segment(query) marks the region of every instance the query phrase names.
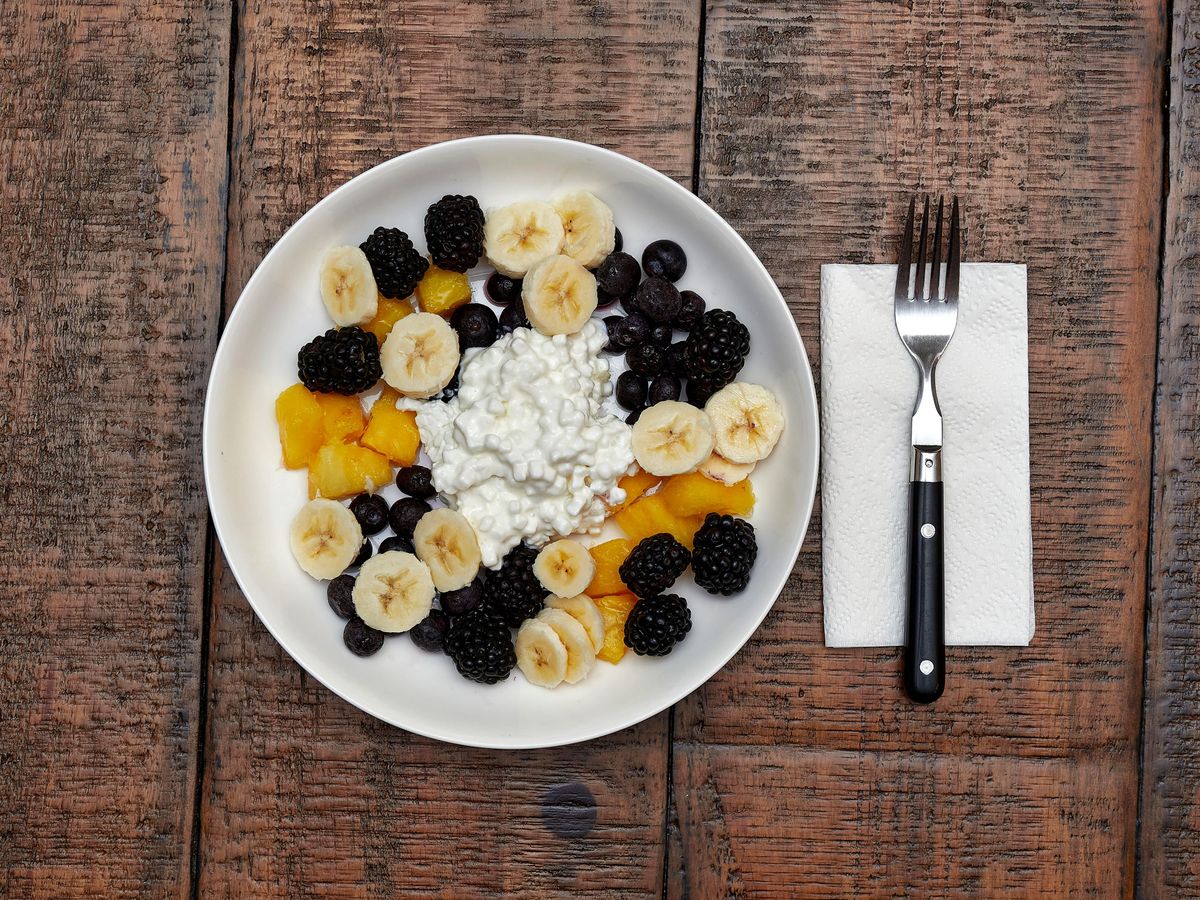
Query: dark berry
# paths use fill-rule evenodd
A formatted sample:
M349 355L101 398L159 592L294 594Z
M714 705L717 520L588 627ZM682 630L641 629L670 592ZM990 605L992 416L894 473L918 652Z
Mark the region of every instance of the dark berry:
M664 350L650 343L644 343L636 346L627 351L626 359L630 369L640 375L647 377L654 377L663 372L666 362L666 354Z
M699 408L703 408L711 396L719 389L703 381L696 379L688 379L686 386L686 402Z
M414 553L414 544L410 538L398 535L394 535L383 540L380 544L378 550L381 554L387 552L396 551Z
M471 347L489 347L497 340L499 326L497 316L488 305L477 303L469 303L457 308L453 313L450 320L451 327L458 333L460 346L465 349Z
M625 644L640 655L663 656L671 652L675 645L684 638L691 628L691 617L686 601L680 596L669 594L661 594L641 599L636 603L625 623L624 638Z
M406 497L398 500L393 504L389 512L389 524L396 535L412 539L414 528L422 516L431 509L430 504L423 500L410 497Z
M450 381L445 388L431 399L441 402L448 402L453 399L458 395L460 387L460 365L455 371Z
M523 304L519 298L509 305L501 312L498 323L498 334L502 336L512 332L517 328L529 328L530 324L525 314Z
M364 539L363 543L358 554L348 568L358 568L372 556L374 551L371 543L369 539Z
M621 580L639 597L646 597L661 593L671 587L675 581L688 568L692 554L674 537L666 532L642 539L620 566L618 571Z
M486 280L485 289L488 295L495 304L505 306L512 303L520 298L522 287L522 281L502 274L503 273L495 272Z
M614 252L618 252L622 250L624 245L623 236L619 228L614 228Z
M331 329L313 339L300 350L297 357L299 380L311 391L352 395L368 390L382 377L378 341L374 335L357 327Z
M428 467L420 465L413 465L400 468L397 472L396 479L396 487L407 495L418 499L427 500L435 496L436 492L432 480L432 473Z
M377 630L367 625L361 618L354 616L347 623L343 632L343 639L346 646L351 652L360 657L368 657L379 651L383 645L385 636L383 632Z
M632 315L634 314L641 315L641 311L638 304L636 291L633 295L620 298L620 306L627 315Z
M483 606L453 618L444 640L444 649L454 662L459 673L464 677L483 684L493 684L506 678L516 663L511 633L503 618L488 606Z
M441 607L448 615L455 616L463 614L481 605L484 599L484 581L481 575L465 587L455 590L440 593L440 601Z
M438 609L432 609L426 618L412 628L409 632L411 639L420 649L432 652L442 650L445 636L449 629L450 619L446 613Z
M638 314L633 313L624 317L614 327L614 344L626 350L643 342L648 335L650 324L645 318Z
M680 293L670 281L660 277L652 277L646 279L637 289L637 303L639 311L653 322L669 323L675 319L678 314L682 304Z
M647 382L643 377L631 371L621 372L617 380L615 391L615 397L618 404L628 410L640 410L646 405L647 395Z
M757 547L754 529L749 522L732 516L709 513L694 538L693 571L696 584L713 594L728 595L740 592L747 586L757 554Z
M681 377L685 376L684 367L684 354L685 342L681 341L671 345L667 350L667 360L665 372Z
M398 229L379 226L360 246L371 265L378 289L383 296L395 299L403 299L410 296L428 268L429 263L414 247L408 236Z
M644 408L640 408L630 412L628 416L625 419L626 424L633 426L639 420Z
M715 390L733 381L743 365L750 348L750 333L732 311L715 309L706 311L692 329L685 343L684 360L685 374L688 378L705 382Z
M664 350L668 348L671 344L673 336L673 329L671 325L666 323L659 323L652 326L648 334L647 341Z
M600 264L595 273L598 288L614 298L630 296L637 289L641 276L641 270L636 259L626 253L615 251L605 258Z
M608 342L603 349L603 352L614 354L623 352L625 348L621 346L617 343L618 324L626 317L613 315L614 316L608 316L603 319L606 329Z
M666 401L678 401L681 395L682 386L679 378L668 373L655 377L648 387L646 404L651 405Z
M687 265L687 259L682 247L673 241L664 239L655 241L648 245L642 253L642 267L649 276L665 278L672 282L678 281L685 272Z
M681 306L673 324L681 330L690 330L697 323L704 312L706 307L704 299L694 291L684 290L681 294Z
M330 607L340 618L349 619L356 615L352 593L356 580L354 576L347 574L342 574L330 581L327 590L327 599Z
M538 552L528 545L520 544L511 549L505 556L499 569L489 574L484 583L485 605L497 612L509 626L518 627L523 621L536 615L542 608L546 592L532 570Z
M462 273L474 266L483 254L484 226L484 214L474 196L446 195L429 207L425 217L424 226L427 247L434 264L443 269Z
M379 495L363 494L355 498L351 503L349 507L359 523L364 535L373 535L378 533L387 525L388 517L388 505L386 500Z
M618 298L614 296L610 295L606 292L598 288L597 291L597 309L602 309L611 306Z

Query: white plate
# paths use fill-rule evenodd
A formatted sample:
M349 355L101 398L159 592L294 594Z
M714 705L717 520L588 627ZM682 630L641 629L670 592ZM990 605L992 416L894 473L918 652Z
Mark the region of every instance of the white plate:
M528 748L568 744L604 735L647 719L702 685L743 645L770 609L793 568L809 520L817 483L818 451L817 400L806 354L788 308L768 273L742 239L710 208L671 179L627 157L593 146L546 137L508 135L472 138L431 146L385 162L334 191L299 220L277 243L250 279L228 322L213 364L204 419L204 468L212 517L229 566L261 621L294 659L338 695L385 722L444 741L494 748ZM282 469L273 409L277 394L297 380L295 363L298 347L330 326L318 294L318 257L329 245L361 242L379 223L402 228L424 250L422 222L428 205L446 193L474 193L485 209L521 199L549 197L566 188L589 188L612 207L627 250L637 256L649 241L669 236L683 246L690 262L679 287L694 289L713 307L733 309L750 329L753 348L740 378L765 384L780 395L788 424L775 453L756 469L752 481L759 502L753 515L760 551L748 590L732 598L711 597L685 577L676 586L692 608L693 630L668 658L648 659L629 652L617 667L601 662L584 682L550 691L529 685L517 672L499 685L481 686L459 677L447 656L420 651L404 636L391 637L377 655L362 660L346 650L341 639L342 624L325 602L325 585L308 578L291 558L286 535L290 520L306 499L306 473Z

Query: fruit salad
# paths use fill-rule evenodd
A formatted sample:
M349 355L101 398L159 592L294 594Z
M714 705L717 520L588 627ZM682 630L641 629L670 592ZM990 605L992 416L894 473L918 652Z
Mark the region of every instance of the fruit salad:
M372 656L394 635L406 634L421 651L444 654L460 675L481 684L501 683L516 670L532 684L550 689L584 680L599 662L618 665L630 650L643 657L668 656L692 631L691 609L674 587L687 574L718 603L747 589L756 559L754 469L774 449L785 428L784 410L769 387L737 380L752 346L750 332L732 311L710 307L697 292L676 287L687 271L687 254L674 240L655 240L637 258L626 252L610 206L586 190L484 210L473 196L447 195L429 207L424 219L424 254L408 233L382 224L358 245L331 246L318 262L317 289L332 326L303 345L297 354L297 382L281 392L274 404L284 468L307 470L308 503L299 502L288 539L298 566L312 578L327 582L328 605L343 624L343 643L354 655ZM487 282L477 297L473 275Z

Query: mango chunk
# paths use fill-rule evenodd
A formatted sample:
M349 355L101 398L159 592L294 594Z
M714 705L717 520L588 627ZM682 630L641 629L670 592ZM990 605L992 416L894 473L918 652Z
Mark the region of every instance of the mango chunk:
M375 318L363 328L375 335L381 346L396 322L415 312L409 300L393 300L379 295L378 308Z
M643 496L629 506L615 513L613 518L634 544L647 537L660 533L671 533L680 543L690 549L693 543L693 538L701 523L700 518L677 516L668 506L660 493Z
M374 450L388 458L392 463L401 466L413 465L417 459L420 443L420 435L414 411L396 409L395 404L400 395L388 387L372 405L369 421L361 440L363 445Z
M746 517L752 512L756 500L749 478L732 485L726 485L708 478L697 472L670 477L658 492L671 511L682 517L703 517L710 513L727 514Z
M303 384L295 384L285 390L276 398L275 409L284 464L289 469L305 468L324 442L324 423L322 409L315 394L307 389Z
M469 301L471 297L471 287L466 274L441 269L431 264L415 290L422 310L446 316Z
M334 443L322 445L309 464L308 483L310 500L319 496L331 499L341 499L380 489L392 480L392 468L387 458L371 449L354 444Z
M628 588L620 578L618 570L633 548L633 543L624 539L613 539L589 548L589 552L594 560L596 568L595 575L584 592L590 596L595 597L628 592Z
M361 404L357 396L348 396L330 393L316 393L315 397L322 410L324 427L324 443L344 443L357 440L363 433L366 421Z
M618 663L624 656L627 650L624 640L624 627L631 610L637 602L637 598L631 594L624 593L615 595L596 597L595 602L600 611L605 623L605 634L603 646L597 653L597 658L613 664Z
M639 469L636 473L622 477L617 486L626 491L626 497L623 502L612 507L614 511L626 508L660 482L661 478Z

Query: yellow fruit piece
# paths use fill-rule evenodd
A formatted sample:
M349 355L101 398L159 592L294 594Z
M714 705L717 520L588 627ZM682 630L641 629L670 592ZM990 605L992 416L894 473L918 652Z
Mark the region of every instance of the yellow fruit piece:
M680 516L702 518L711 512L740 516L748 516L754 508L755 498L749 478L732 485L725 485L696 472L673 476L665 482L659 493L671 511Z
M388 387L372 406L369 421L361 440L363 445L382 454L396 465L409 466L416 462L420 443L420 435L415 412L397 409L394 404L400 395Z
M414 309L409 301L389 299L379 295L378 308L375 318L364 329L374 334L381 345L388 335L396 322L413 313Z
M660 533L671 533L679 542L690 549L692 545L695 532L700 527L701 519L679 516L670 510L660 493L643 496L628 507L616 513L613 518L634 544L647 537Z
M596 565L595 575L584 592L594 598L612 594L623 593L629 590L620 578L618 570L633 548L633 543L624 539L615 539L590 547L589 551Z
M315 397L323 412L324 436L324 444L352 442L362 435L367 423L358 397L329 393L316 393Z
M595 598L595 602L602 616L605 626L605 635L602 648L597 652L597 658L613 664L618 663L626 653L626 646L624 640L624 629L626 620L637 601L635 596L626 593Z
M468 278L465 274L441 269L431 264L415 290L421 307L424 311L448 316L453 310L469 301L471 297L471 290Z
M324 441L323 414L316 395L301 384L295 384L285 390L277 397L275 408L284 463L287 468L296 469L305 467Z
M612 507L613 511L624 509L660 482L662 479L643 470L639 470L636 474L623 476L618 483L618 487L626 491L626 499L621 503Z
M310 499L320 496L331 499L342 499L367 491L374 491L389 483L392 477L392 468L386 457L370 449L354 444L333 443L324 445L319 449L309 465L308 482Z

